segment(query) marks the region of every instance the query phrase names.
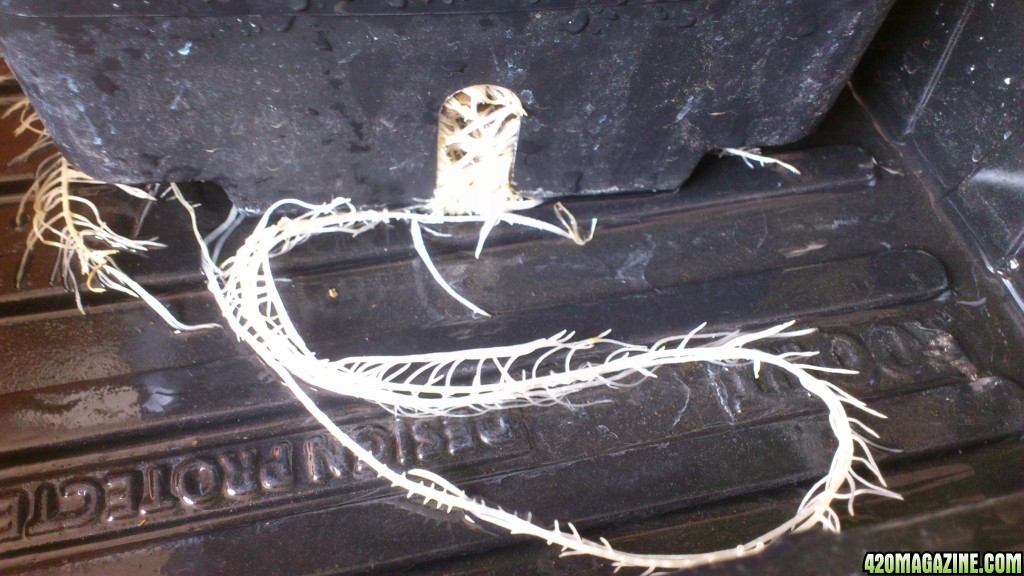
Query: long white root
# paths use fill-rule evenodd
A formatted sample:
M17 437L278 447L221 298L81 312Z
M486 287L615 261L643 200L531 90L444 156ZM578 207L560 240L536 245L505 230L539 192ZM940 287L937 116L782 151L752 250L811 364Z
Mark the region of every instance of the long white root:
M199 233L194 209L173 184L170 188L191 217L208 285L230 330L251 347L318 422L377 475L425 503L559 546L564 555L586 554L608 560L616 566L654 570L687 568L752 555L783 535L817 527L838 532L841 523L833 505L844 500L851 515L855 498L866 493L899 499L886 485L870 450L875 432L847 412L853 409L884 419L882 415L817 375L851 372L804 363L810 352L768 353L753 347L768 340L798 336L809 331L791 331L792 322L751 333L703 334L701 328L645 346L615 341L606 334L580 340L568 331L516 345L400 356L364 356L333 360L316 358L294 326L276 286L270 260L321 234L343 233L354 236L388 222L409 223L415 247L434 279L451 295L479 315L487 312L458 294L433 266L420 231L430 226L463 223L481 224L477 256L490 230L499 223L532 227L583 244L594 234L584 235L571 213L559 204L554 207L561 226L511 212L534 203L516 196L508 181L522 107L494 87L476 87L457 93L442 116L440 147L447 153L439 168L438 195L424 208L395 211L358 209L343 198L320 206L289 199L277 203L259 220L254 231L235 254L218 265L217 254L239 220L237 212L205 239ZM802 387L825 403L837 445L828 473L812 486L790 520L746 543L725 550L687 554L637 554L615 550L606 539L585 539L571 522L547 527L472 497L441 476L425 470L393 471L335 424L308 395L300 383L375 403L399 415L464 415L519 406L571 404L573 395L592 388L633 386L656 375L658 367L698 362L750 364L756 374L763 366L774 366L793 375ZM23 202L31 201L35 211L19 276L23 275L31 252L37 244L53 245L59 252L54 274L69 284L81 309L75 266L92 291L116 290L142 299L175 329L184 330L214 326L187 326L177 321L160 302L113 264L112 256L121 251L143 251L162 246L155 241L130 239L110 229L91 200L72 193L73 186L102 184L69 166L61 156L55 155L41 163L37 180ZM8 112L21 112L20 131L34 131L40 137L31 154L50 145L49 138L28 106ZM773 163L799 174L794 167L748 150L726 150L748 162ZM152 201L145 190L120 185L124 192ZM283 207L305 211L298 217L276 217ZM459 186L487 192L478 198L458 192Z
M528 534L563 548L563 554L588 554L609 560L618 566L640 567L650 571L691 567L754 554L782 535L818 526L837 532L841 524L833 503L846 500L852 514L854 497L864 494L900 498L888 489L870 451L872 430L847 414L849 407L879 417L883 416L814 373L851 373L847 370L814 366L800 361L813 354L802 352L771 354L750 346L766 340L801 335L808 331L789 331L792 322L750 334L721 335L708 344L693 345L701 336L698 329L684 336L665 339L650 346L630 345L601 336L577 341L567 332L517 345L404 356L351 357L339 360L318 359L299 335L276 288L270 263L273 257L284 254L316 234L343 232L354 236L384 222L406 221L415 226L463 222L486 222L486 216L439 216L423 213L358 210L343 199L317 207L294 201L281 201L266 214L236 254L217 266L200 240L208 286L231 330L257 353L304 406L343 445L385 480L423 501L505 529L514 534ZM768 364L790 372L807 391L821 399L829 410L829 423L839 443L828 474L813 485L791 520L743 545L720 551L678 555L634 554L613 549L605 540L595 541L583 538L571 523L549 529L473 498L435 474L420 470L400 473L390 469L331 421L300 386L300 382L334 393L370 401L401 415L460 415L524 405L569 404L569 396L590 388L631 386L661 366L698 362L750 363L755 371ZM271 221L275 210L286 205L302 205L308 210L302 216ZM577 240L580 233L533 221L526 224ZM469 367L473 377L467 384L456 376L459 366ZM522 216L507 214L505 222L523 224ZM195 222L195 212L176 191Z
M740 148L724 148L720 150L719 155L726 156L734 156L738 157L750 168L754 168L754 162L762 167L772 165L776 165L796 175L802 174L797 168L790 164L772 157L768 156L762 154L760 148L750 148L742 147Z

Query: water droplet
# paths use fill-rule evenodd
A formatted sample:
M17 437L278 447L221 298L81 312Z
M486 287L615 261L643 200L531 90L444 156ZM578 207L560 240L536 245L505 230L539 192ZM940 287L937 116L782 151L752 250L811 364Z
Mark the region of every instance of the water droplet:
M812 16L808 16L798 19L791 30L791 34L793 37L800 38L811 36L818 30L818 24L816 19Z
M564 171L561 176L561 181L564 191L571 192L578 192L580 188L580 183L583 177L583 173L580 171Z
M97 88L102 92L108 94L112 94L119 89L118 85L113 80L103 73L98 73L93 75L92 79Z
M538 153L544 150L544 145L534 141L525 140L519 142L517 149L518 152L524 155L530 155Z
M186 42L184 46L177 51L181 56L186 56L190 54L192 47L192 42Z
M313 43L316 50L329 52L333 50L333 46L328 39L325 31L318 31L316 38Z
M295 16L267 16L264 20L270 30L283 33L290 30L295 20Z
M697 20L696 18L690 15L686 14L682 14L677 17L676 23L676 27L682 29L690 28L696 24Z
M984 152L980 145L975 145L973 148L971 158L972 162L977 163L981 161L984 157Z
M442 70L446 72L455 73L460 73L464 71L467 67L467 63L463 61L459 60L446 60L441 62L440 66Z
M572 34L578 34L585 30L589 22L589 13L584 10L578 10L570 16L560 18L557 23L558 30Z
M309 6L309 0L288 0L288 8L295 11L302 11L306 10Z

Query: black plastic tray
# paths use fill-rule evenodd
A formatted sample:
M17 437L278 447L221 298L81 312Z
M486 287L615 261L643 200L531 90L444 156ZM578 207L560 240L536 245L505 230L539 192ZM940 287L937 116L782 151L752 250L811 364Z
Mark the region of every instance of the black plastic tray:
M861 146L836 145L828 130L802 150L779 156L802 169L800 178L779 170L749 170L736 158L709 162L680 194L608 199L571 205L579 218L599 217L598 237L584 248L517 230L498 229L481 262L471 258L472 233L434 246L438 265L464 293L497 314L490 320L473 319L430 283L401 229L369 234L354 241L325 238L290 254L280 267L291 312L316 350L326 355L419 350L509 342L571 327L583 334L614 328L619 338L647 341L709 321L715 327L751 327L794 317L822 332L797 344L824 352L823 361L862 372L836 381L891 417L877 426L884 442L905 452L885 457L883 467L907 503L863 502L849 540L809 535L749 563L761 569L798 564L804 552L859 546L909 535L879 522L945 508L965 499L1001 497L1021 487L1020 441L1024 422L1019 315L999 280L980 268L913 178L880 171L871 160L897 167L900 159L870 131L866 117L846 99L826 127ZM3 452L0 489L11 523L0 546L0 569L67 570L85 573L216 573L307 574L420 569L430 573L564 571L609 570L587 560L559 560L553 551L424 510L359 472L239 343L225 333L173 334L141 304L94 298L85 317L46 283L49 263L39 260L27 291L0 294ZM827 468L832 448L822 407L776 373L754 380L748 371L693 366L633 390L598 394L615 403L571 411L558 407L502 413L474 420L398 421L364 404L323 399L345 426L373 445L396 467L426 466L449 474L472 493L543 518L571 518L586 532L609 534L613 543L639 550L705 548L740 542L791 512L808 483ZM216 318L187 249L129 263L128 269L156 290L186 322ZM140 233L183 238L186 222L173 204L155 209ZM921 545L977 545L974 541L935 536ZM5 259L17 257L17 234L6 233ZM208 196L204 213L210 226L218 219L216 203Z
M476 228L454 229L455 237L430 240L437 265L460 291L496 314L492 319L474 318L433 285L400 225L352 238L320 237L279 261L282 294L307 341L323 356L440 349L512 342L569 328L588 335L611 327L624 340L650 341L709 322L712 328L750 328L792 318L821 330L791 345L823 352L819 361L860 371L835 381L890 417L875 424L883 444L903 451L882 456L881 467L904 502L863 499L838 536L814 532L785 538L759 556L691 572L705 574L849 574L859 572L866 551L1024 549L1024 325L1021 306L1020 181L1018 175L1024 136L1005 107L1020 99L1019 52L994 49L984 55L986 85L956 82L984 36L1003 43L1023 16L1020 4L941 2L933 8L911 0L897 6L848 91L812 136L773 155L800 168L800 177L776 168L750 170L736 158L709 158L678 193L610 196L569 202L578 219L599 218L596 239L584 248L528 230L497 228L481 260L473 259ZM20 292L12 287L25 233L12 225L23 182L9 181L0 195L0 572L47 574L452 574L611 573L608 565L584 558L557 558L557 550L423 508L368 477L327 438L251 353L226 332L174 334L144 305L106 295L87 295L84 317L64 291L49 284L52 262L40 251ZM468 420L399 420L363 403L320 397L322 405L396 468L423 466L449 476L469 492L543 520L570 519L587 535L606 536L618 548L654 552L716 549L741 543L788 518L809 486L826 471L834 448L823 408L778 373L693 365L631 390L596 392L588 398L614 401L571 411L560 407L506 412ZM121 262L187 323L216 320L216 309L203 287L184 214L173 204L159 205L142 221L143 204L99 193L103 211L120 230L169 239L177 248ZM957 96L983 103L956 120L978 132L983 153L970 158L972 147L939 138ZM195 185L187 192L202 201L201 226L211 230L229 209L227 199L211 186ZM928 81L905 75L909 57ZM902 112L919 116L909 131Z

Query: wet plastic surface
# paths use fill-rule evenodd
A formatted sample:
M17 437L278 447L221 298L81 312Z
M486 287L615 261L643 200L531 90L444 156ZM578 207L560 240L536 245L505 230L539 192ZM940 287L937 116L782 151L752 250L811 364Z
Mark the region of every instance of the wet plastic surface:
M974 242L986 268L1002 277L1021 305L1024 286L1024 166L1024 74L1024 53L1021 49L1020 22L1024 21L1024 6L1016 2L980 2L973 0L944 0L923 11L907 1L895 8L855 79L871 113L909 160L909 168L937 190L937 196L957 219L968 238Z
M891 417L877 424L884 443L904 451L883 457L893 487L907 496L905 504L865 500L843 536L804 535L742 565L707 569L708 574L743 569L780 573L829 558L857 568L863 551L895 540L924 548L1020 545L1019 489L1024 479L1020 314L998 278L978 263L917 179L877 169L902 162L851 98L845 98L815 138L780 156L803 170L800 177L776 169L750 170L737 159L710 159L678 194L620 197L572 203L578 218L599 217L598 236L584 248L522 230L497 229L481 261L472 259L475 230L454 228L455 237L430 241L439 267L458 289L496 314L492 320L473 318L439 292L410 249L407 230L396 226L353 239L319 238L283 259L278 269L284 296L311 346L324 355L433 349L514 341L571 327L585 334L612 327L619 338L646 342L709 321L713 327L748 328L792 317L822 330L791 345L824 351L822 361L861 372L835 381ZM336 449L250 354L225 333L173 334L139 303L92 297L85 317L47 281L50 263L39 257L26 290L14 293L7 273L0 288L3 460L0 477L0 571L89 574L499 573L548 571L603 574L610 568L585 559L558 559L555 551L421 508L364 475L348 454ZM659 379L631 390L594 393L580 400L612 399L613 403L572 410L557 407L499 413L475 419L396 420L365 404L321 398L344 424L391 465L444 471L471 493L545 519L571 519L586 532L636 550L708 549L748 539L792 512L807 486L826 469L833 446L821 406L778 373L698 366L662 372ZM192 246L125 263L189 322L216 318L213 305L201 290ZM171 203L154 208L138 230L142 236L184 237L184 215ZM18 257L20 232L7 228L2 239L5 262ZM207 195L206 226L216 223L224 208ZM955 529L957 521L994 527L973 535ZM122 204L123 226L132 227L139 208ZM16 198L7 196L0 218L10 224Z
M445 97L475 84L498 84L518 93L529 114L523 124L513 182L518 190L537 197L677 189L705 153L721 147L781 145L807 135L829 109L886 12L892 0L776 0L760 2L486 0L440 2L367 0L279 2L64 1L6 0L0 3L0 42L11 56L11 65L57 141L77 167L103 181L203 180L222 184L239 206L256 211L285 196L324 202L341 194L361 204L408 205L434 189L438 114Z
M903 451L882 456L882 471L904 502L863 498L839 535L811 533L786 538L756 557L689 573L856 574L866 550L1021 550L1024 531L1024 330L1009 258L1017 254L1020 156L1016 129L979 162L965 163L958 141L938 149L929 110L955 98L942 89L945 72L921 72L937 82L906 107L923 114L913 129L901 135L884 113L902 109L885 86L886 56L908 25L893 21L854 82L866 110L847 92L814 135L774 155L800 168L800 177L778 169L749 170L736 158L708 158L679 193L605 197L568 203L579 219L599 218L598 235L584 248L528 230L497 228L480 260L473 259L476 228L451 227L453 237L428 240L437 265L458 290L496 315L475 319L431 282L401 225L352 238L319 238L281 259L276 270L291 313L311 346L323 356L439 349L513 342L569 328L585 336L611 327L618 338L647 342L709 322L712 328L752 328L791 318L821 331L786 345L821 352L820 362L859 370L834 381L890 417L873 423L887 445ZM416 505L369 477L308 418L262 365L225 331L174 335L141 303L88 294L88 315L78 314L70 297L49 283L52 260L39 253L21 292L12 287L24 232L12 226L20 184L16 173L0 192L0 573L151 574L609 574L611 567L585 558L558 558L555 550ZM825 472L834 447L822 407L778 372L690 365L630 390L596 391L581 399L614 401L569 411L560 407L502 412L471 419L397 420L366 404L319 397L344 426L396 468L421 467L443 472L472 494L543 519L572 520L583 532L632 551L673 552L729 547L759 534L790 516L808 487ZM176 248L121 262L188 323L217 319L215 307L203 290L191 241L173 241ZM142 206L118 197L103 208L120 228L143 237L188 238L184 214L171 202L142 218ZM217 225L228 207L224 198L196 186L205 228ZM961 29L988 15L989 3L959 3ZM956 43L920 61L932 67L958 58ZM941 158L956 177L946 181L928 158ZM1004 63L994 54L985 61L995 70ZM908 0L892 12L907 19Z

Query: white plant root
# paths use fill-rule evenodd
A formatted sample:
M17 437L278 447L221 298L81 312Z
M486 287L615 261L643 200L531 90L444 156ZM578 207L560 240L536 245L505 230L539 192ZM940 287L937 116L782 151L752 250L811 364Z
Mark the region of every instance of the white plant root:
M434 195L427 206L433 214L458 215L472 214L493 216L537 205L539 202L524 199L512 189L510 179L519 135L521 118L527 114L514 92L503 87L491 85L478 85L462 89L446 99L440 113L438 131L437 175Z
M471 222L487 223L491 216L441 216L408 211L398 212L359 210L343 199L317 206L287 199L271 207L235 255L217 266L200 240L203 268L209 286L230 329L256 352L304 406L344 447L394 486L423 501L505 529L514 534L529 534L561 547L564 555L587 554L608 560L618 567L636 567L648 570L685 568L751 555L787 532L803 531L818 525L837 532L841 522L831 506L845 499L852 515L854 497L863 494L900 498L888 489L870 451L874 431L847 413L848 406L877 417L885 417L813 373L847 374L851 371L810 365L799 361L814 353L794 352L775 355L750 347L753 343L805 334L809 331L788 331L792 322L750 334L730 334L698 347L690 344L700 337L699 328L684 336L665 339L650 346L637 346L608 339L606 335L575 341L572 333L562 332L551 337L511 346L400 356L368 356L331 360L317 358L296 330L275 285L270 261L316 235L343 232L354 236L385 222L406 221L413 226ZM472 498L443 478L422 469L400 473L390 469L331 421L300 386L301 382L330 392L370 401L400 415L461 415L525 405L570 404L569 396L590 388L633 386L638 377L651 377L658 367L698 362L751 363L756 374L763 365L775 366L792 374L807 391L821 399L829 410L829 423L839 443L828 474L813 485L791 520L745 544L721 551L679 555L633 554L613 549L606 540L594 541L583 538L571 523L545 528L517 515ZM574 239L580 234L510 213L498 217L508 224L525 224ZM275 211L284 206L306 207L304 215L272 221ZM471 383L461 382L457 375L460 366L470 367ZM175 192L195 222L195 213L174 187ZM577 359L584 354L593 361ZM853 469L860 464L866 473Z
M724 148L720 150L720 155L725 156L735 156L741 158L744 163L750 168L754 168L754 162L762 167L770 165L776 165L796 175L802 174L796 167L783 161L761 154L760 148L743 148Z
M881 418L885 417L815 374L852 372L802 363L812 352L767 353L752 346L767 340L805 335L809 330L790 331L791 322L749 334L702 335L698 329L642 347L613 340L606 335L576 341L570 332L510 346L399 356L364 356L333 360L317 358L304 342L290 318L275 284L270 261L320 234L343 233L354 236L385 223L408 222L415 247L434 279L451 295L477 313L487 314L450 287L430 260L421 232L424 227L458 223L481 223L478 256L488 232L499 223L532 227L582 244L587 241L570 212L560 205L554 207L561 226L510 212L535 203L518 198L507 182L516 139L505 137L517 128L522 109L512 107L494 87L479 87L482 92L466 89L452 98L467 108L443 141L454 151L444 184L439 177L438 196L422 210L360 210L343 198L320 206L287 199L268 209L237 253L218 265L206 244L218 251L238 221L237 213L204 240L199 233L194 209L173 184L171 190L191 217L208 285L231 331L254 350L313 417L330 432L337 441L389 483L428 504L520 534L534 536L562 549L563 555L587 554L607 560L617 567L644 568L645 573L698 566L751 555L785 534L820 527L837 532L841 523L832 505L845 500L851 515L855 497L866 494L900 498L888 489L871 453L873 430L847 413L850 408ZM375 403L399 415L465 415L518 406L572 404L571 395L593 388L634 386L663 366L698 362L750 364L756 375L765 364L790 372L806 391L824 401L838 445L827 474L813 485L790 520L745 544L719 551L686 554L636 554L615 550L604 537L595 541L582 537L571 522L546 528L525 517L476 500L436 473L420 469L399 473L380 461L333 422L308 395L300 383ZM110 230L93 203L70 192L73 185L99 183L76 170L58 155L45 160L29 196L35 209L25 257L38 242L59 249L57 273L77 287L72 267L76 262L90 290L114 289L142 299L178 330L197 328L180 324L161 303L114 265L110 256L121 250L142 251L159 246L155 241L129 239ZM465 193L446 196L443 188L460 184L486 191L478 201ZM742 150L743 160L789 165ZM305 212L296 217L275 218L281 208L299 208ZM472 140L489 133L490 152L480 150ZM27 130L39 126L22 110L22 126ZM123 191L149 199L148 192L123 186ZM471 118L475 109L487 118ZM464 381L463 368L468 369L470 382Z
M85 186L110 186L73 168L58 151L39 163L33 184L22 198L16 218L17 223L23 222L27 203L32 202L33 214L15 284L20 287L34 250L39 243L55 248L58 253L50 281L60 280L74 296L78 309L84 313L78 276L84 278L85 288L94 293L101 293L112 290L142 299L170 326L181 331L220 327L216 324L188 325L179 322L162 303L118 267L111 257L121 252L143 252L165 246L154 240L140 240L127 237L114 231L102 218L98 207L88 198L74 193L72 189ZM7 109L5 116L19 112L21 121L15 135L30 131L37 135L37 140L28 151L12 161L17 163L54 144L26 98ZM152 195L136 186L116 185L122 192L147 201L156 201Z
M19 137L28 132L36 134L36 141L25 151L11 160L11 164L23 163L40 151L53 145L53 142L38 115L31 106L27 98L22 98L6 109L0 118L5 119L17 114L20 122L14 131L14 137Z

